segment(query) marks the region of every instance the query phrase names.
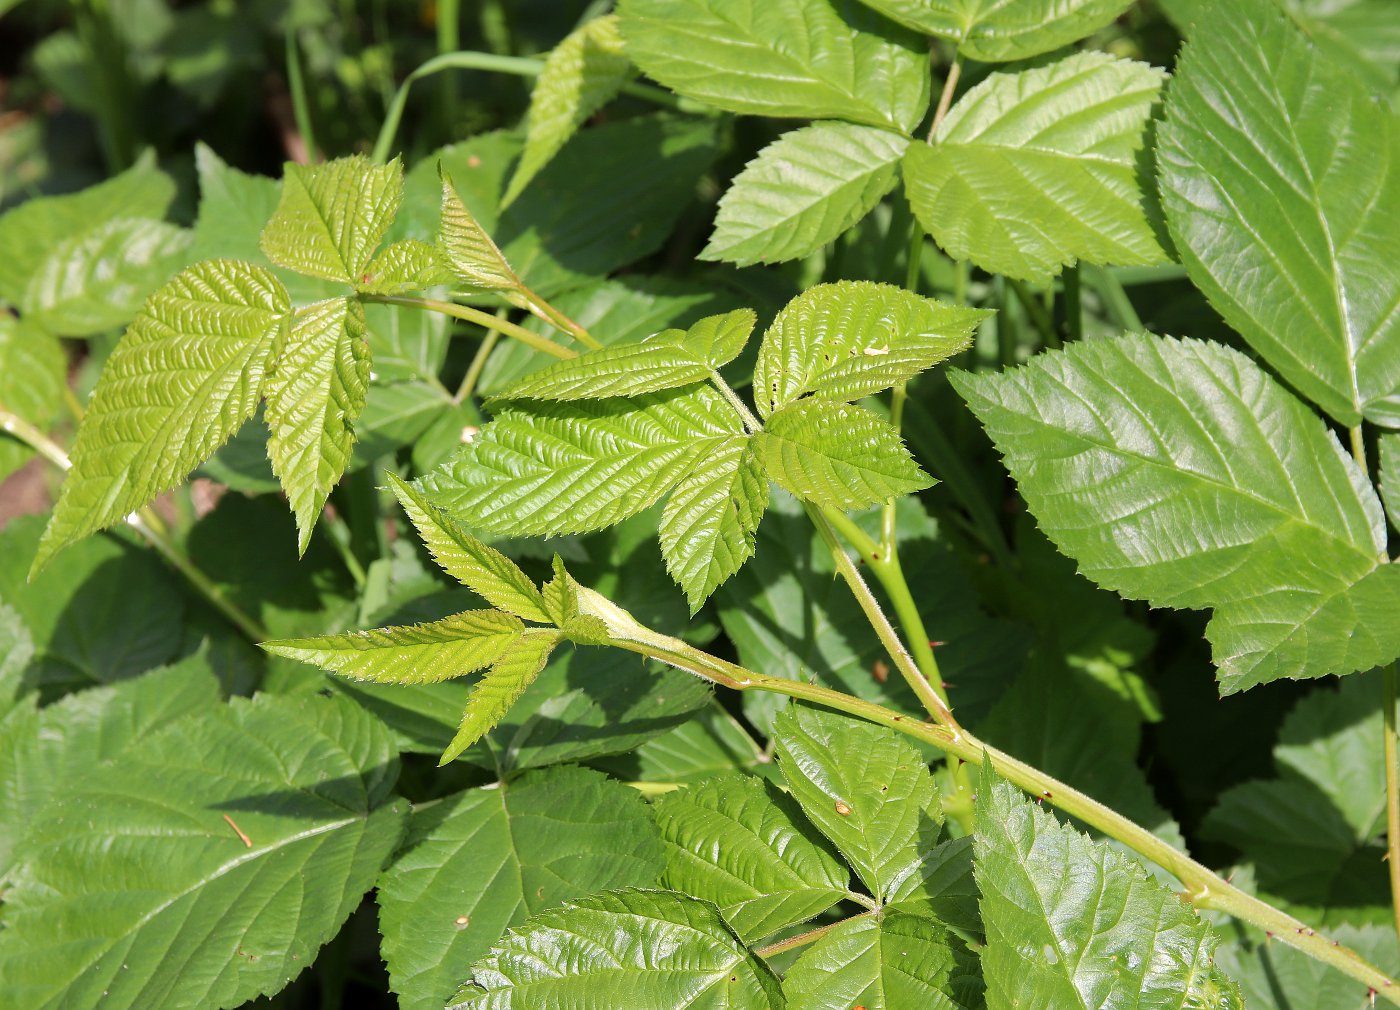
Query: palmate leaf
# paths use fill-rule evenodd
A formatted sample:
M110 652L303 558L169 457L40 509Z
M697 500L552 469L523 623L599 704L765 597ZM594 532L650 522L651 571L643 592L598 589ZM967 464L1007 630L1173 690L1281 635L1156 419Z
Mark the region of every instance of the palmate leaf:
M788 1010L846 1010L858 1006L870 1010L901 1010L917 1007L923 1010L971 1010L974 1005L954 998L955 976L966 973L957 962L945 927L930 919L891 911L880 918L857 918L844 921L809 947L787 972L782 983Z
M1140 335L1076 345L997 376L956 375L952 380L994 439L1044 533L1096 583L1158 606L1215 609L1207 630L1225 694L1274 680L1348 673L1377 666L1400 655L1400 626L1387 617L1400 603L1400 569L1382 562L1386 543L1380 505L1364 474L1318 418L1243 355L1224 346Z
M9 1002L36 1010L103 1005L119 1009L229 1008L280 989L305 968L357 907L399 839L408 804L390 799L398 764L386 729L347 698L264 696L202 709L148 736L108 764L88 769L34 821L23 844L20 869L6 891L5 928L0 934L0 969Z
M451 762L496 726L544 668L551 652L560 639L558 632L532 630L519 635L500 654L473 689L457 732L439 760L440 766Z
M829 400L855 400L891 387L967 348L977 324L988 315L986 311L945 304L894 286L863 281L844 281L814 286L788 303L765 332L752 378L759 412L763 417L809 393Z
M1158 151L1164 204L1173 238L1192 279L1224 317L1287 381L1344 425L1356 425L1364 418L1389 426L1400 425L1400 235L1393 222L1400 204L1400 125L1391 109L1352 76L1351 68L1327 60L1268 0L1214 7L1183 52L1171 90Z
M502 198L502 206L510 204L583 123L615 97L633 74L631 62L624 50L616 15L606 15L586 22L559 43L547 58L532 92L526 123L525 145L519 162Z
M880 903L897 900L914 892L921 882L925 855L933 848L941 829L942 813L936 786L923 759L913 747L890 730L805 706L791 705L775 721L774 735L787 785L809 819L832 841Z
M1004 62L1023 59L1063 47L1109 24L1131 5L1131 0L1005 0L989 3L984 0L860 0L864 4L921 33L948 39L957 44L960 55L983 62Z
M430 623L300 639L282 639L262 643L262 648L273 654L308 663L353 679L402 684L429 684L462 676L495 663L526 631L518 618L492 609L461 613Z
M441 1010L473 961L486 954L505 930L550 907L607 888L648 885L656 881L665 863L660 838L639 793L590 769L562 765L457 794L414 814L402 851L378 881L382 950L402 1010Z
M427 499L455 519L490 532L526 535L588 532L604 528L651 506L717 449L744 431L738 416L719 394L708 387L696 386L633 398L531 404L529 410L508 406L447 466L424 477L420 484Z
M1104 264L1155 264L1167 260L1148 221L1138 166L1153 107L1166 75L1145 64L1084 51L1026 71L992 74L958 100L939 128L934 144L912 144L904 157L904 179L910 202L921 224L946 252L991 272L1033 281L1045 281L1078 260Z
M810 398L783 408L769 417L767 427L753 438L755 457L775 482L799 498L845 510L857 509L933 486L934 481L919 468L891 425L862 408L853 405Z
M1243 1005L1237 986L1211 961L1218 937L1176 894L1151 879L1136 861L1061 824L985 768L976 795L975 866L987 943L981 954L988 1010L1055 1010L1076 1006L1140 1010L1173 1005L1239 1010Z
M700 258L744 266L802 258L835 239L864 217L897 184L899 162L910 141L907 136L883 129L842 122L822 122L787 133L765 148L735 179L721 199L713 233Z
M234 433L254 413L275 344L287 325L289 306L287 292L269 271L244 263L218 259L187 268L151 296L105 364L72 451L72 465L33 565L36 572L61 547L122 519L180 481Z
M359 301L340 297L306 306L293 315L289 334L266 385L267 406L264 417L270 432L266 450L297 520L299 553L304 554L323 505L349 462L355 439L353 426L365 406L370 378L370 355L364 315Z
M649 1010L781 1010L784 1001L769 969L739 942L712 904L672 892L629 889L605 892L536 915L500 940L488 955L472 967L472 981L461 988L448 1010L553 1010L589 1006L645 1007Z
M666 844L666 869L661 882L668 888L714 903L740 938L751 943L783 928L806 921L845 898L849 892L849 872L821 838L815 838L796 804L752 775L727 775L669 794L654 803L653 812Z
M358 154L313 166L286 163L279 206L261 234L260 247L273 263L309 276L349 284L361 283L377 247L394 219L403 195L403 168L398 159L385 166L377 166Z
M853 17L860 12L847 6L840 10L827 0L623 0L618 9L627 53L646 74L682 94L734 112L771 116L845 120L908 131L920 121L928 106L930 88L922 41L882 19Z

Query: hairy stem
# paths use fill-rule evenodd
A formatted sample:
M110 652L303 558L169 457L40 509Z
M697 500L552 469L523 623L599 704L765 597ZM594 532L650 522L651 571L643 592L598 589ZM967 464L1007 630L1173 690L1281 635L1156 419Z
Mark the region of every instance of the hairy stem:
M870 917L876 914L873 909L796 935L780 941L756 949L752 952L762 959L767 959L790 950L805 946L818 940L835 929L850 922Z
M494 330L519 341L534 349L561 359L576 358L577 352L556 343L548 338L474 307L432 299L398 296L364 294L360 296L363 301L408 307L437 312L477 324L487 330Z
M929 144L933 143L937 132L947 114L949 108L961 74L962 65L960 55L955 54L948 71L926 139Z
M587 329L527 288L522 288L522 293L531 312L556 329L568 335L589 349L597 350L603 347L602 343L592 336Z

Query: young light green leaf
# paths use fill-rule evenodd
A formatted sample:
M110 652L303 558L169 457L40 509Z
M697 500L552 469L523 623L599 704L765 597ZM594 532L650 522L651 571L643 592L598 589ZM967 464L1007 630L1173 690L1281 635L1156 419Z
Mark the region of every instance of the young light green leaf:
M448 1010L562 1010L567 1007L645 1007L649 1010L779 1010L784 1005L778 985L766 966L743 947L711 904L668 891L627 890L607 891L537 915L503 937L472 970L472 981L461 987Z
M365 156L355 155L312 166L286 163L279 207L263 230L259 246L273 263L312 277L354 285L363 283L370 261L398 211L403 193L403 168L398 158L386 166L373 165Z
M1131 4L1131 0L1016 0L1000 3L986 3L981 0L860 0L864 4L922 34L935 35L955 43L961 56L984 62L1005 62L1019 60L1056 50L1089 35L1112 22Z
M694 615L715 589L741 568L754 553L756 531L769 501L768 479L757 463L749 436L734 436L717 446L674 489L666 505L658 531L667 570L686 593Z
M584 532L605 528L654 504L716 449L744 431L739 417L720 395L709 387L697 386L633 398L533 404L528 412L512 407L502 411L448 466L423 478L421 485L428 500L467 524L493 532L527 535Z
M63 242L79 240L88 233L118 218L162 218L175 195L175 186L172 180L157 168L154 153L147 150L130 169L100 184L75 193L29 199L0 217L0 298L16 306L24 304L26 288L43 261Z
M1400 126L1390 108L1354 77L1351 68L1330 61L1268 0L1212 7L1184 51L1172 86L1158 151L1164 205L1174 242L1193 280L1225 318L1288 382L1344 425L1358 425L1363 417L1387 426L1400 425L1400 232L1393 224L1400 201Z
M375 294L395 294L410 290L421 290L450 281L451 275L437 248L428 243L414 239L404 239L380 249L357 284L357 290Z
M783 928L809 920L848 895L849 873L821 839L815 839L795 803L753 775L727 775L663 796L652 808L666 845L666 870L661 882L668 888L714 903L740 938L750 944Z
M438 766L447 765L495 727L540 673L561 636L553 631L530 630L523 633L508 645L474 687L456 734L442 755Z
M854 405L809 398L776 411L769 419L765 430L753 437L753 449L760 464L776 483L800 498L844 510L857 509L933 486L934 481L918 467L893 427L870 412Z
M523 285L494 241L476 220L454 187L451 178L444 173L441 179L442 191L441 218L438 242L442 257L459 279L477 290L502 293L518 303Z
M743 350L757 322L757 315L752 309L742 308L725 313L703 317L692 324L678 342L698 355L716 369L736 358Z
M378 882L382 952L402 1010L441 1010L461 980L463 968L484 955L508 927L518 926L527 916L602 889L653 884L664 866L663 845L639 793L588 768L559 766L451 796L414 814L404 846Z
M700 258L734 263L739 266L799 259L833 241L869 213L898 182L898 164L910 142L907 136L882 129L842 122L821 122L789 132L766 147L735 179L721 199L713 233Z
M72 453L72 465L33 565L37 572L56 551L80 538L119 521L183 479L199 463L206 459L255 412L270 357L287 324L289 304L285 290L269 271L242 262L220 260L200 263L184 270L149 298L104 366Z
M987 316L987 312L938 302L894 286L863 281L845 281L814 286L788 303L777 315L764 336L752 378L758 408L763 417L809 393L831 400L855 400L900 383L967 347L978 323Z
M722 0L623 0L618 9L628 54L646 74L682 94L734 112L771 116L845 120L909 131L922 119L929 102L929 81L923 42L879 18L865 17L847 5L839 10L830 0L767 0L763 3L738 5Z
M386 473L390 487L430 553L443 570L492 604L525 620L540 623L550 623L541 594L529 577L512 561L497 550L474 537L425 498L421 492L392 473Z
M355 439L353 426L366 402L370 375L370 355L363 311L357 299L337 298L310 305L295 312L287 340L266 383L267 406L264 417L271 433L266 450L298 523L298 553L304 554L323 505L349 463Z
M12 412L42 430L46 429L61 405L68 362L60 342L51 334L8 313L0 313L0 408ZM32 457L34 451L16 439L0 436L0 481L10 475Z
M510 204L583 123L616 96L633 73L631 62L624 50L616 15L605 15L586 22L569 35L549 54L533 89L526 121L525 146L514 174L502 198L502 205Z
M1043 283L1074 261L1121 265L1165 263L1166 259L1149 222L1139 166L1148 127L1165 75L1149 65L1084 51L1019 73L992 73L957 102L939 128L934 145L912 144L904 157L904 179L910 202L923 228L955 259L966 259L990 272Z
M943 818L936 786L920 754L891 730L812 708L792 704L779 714L773 729L783 772L790 790L810 820L838 847L879 903L900 897L920 873L924 855L935 846Z
M1207 630L1225 694L1277 679L1343 674L1380 665L1400 655L1400 626L1382 616L1400 605L1400 568L1382 563L1386 544L1380 505L1365 476L1321 421L1245 356L1221 345L1139 335L1076 345L996 376L955 375L953 382L995 440L1041 528L1087 577L1112 590L1162 606L1215 609Z
M193 233L167 223L141 218L123 217L108 221L55 245L50 253L34 266L20 305L27 321L64 336L89 336L127 324L147 297L185 264Z
M900 1010L917 1007L921 1010L963 1010L968 1005L953 999L954 975L962 974L945 928L931 919L891 911L879 919L867 917L849 919L819 938L789 969L782 984L788 1010L846 1010L858 1006L870 1010Z
M984 768L975 811L975 866L987 943L981 955L988 1007L1031 1007L1110 1006L1124 1010L1143 1010L1167 1005L1236 1008L1243 1006L1237 986L1211 961L1218 937L1176 894L1151 879L1135 860L1058 823L1050 812L1039 808Z
M497 661L526 631L517 617L492 609L460 613L429 623L308 638L276 640L262 643L262 648L273 654L304 662L352 679L401 684L428 684L456 678L487 667Z
M348 699L264 695L200 710L148 736L108 764L91 767L34 821L23 846L21 870L10 880L0 941L0 968L9 1002L38 1010L104 1005L115 1008L231 1007L280 990L312 961L361 901L399 840L407 804L390 800L398 763L388 733L379 722Z
M559 361L526 376L500 394L500 399L537 399L565 401L635 395L680 387L704 381L712 374L712 366L674 339L683 336L683 331L668 330L640 343L628 343L589 352L574 358Z

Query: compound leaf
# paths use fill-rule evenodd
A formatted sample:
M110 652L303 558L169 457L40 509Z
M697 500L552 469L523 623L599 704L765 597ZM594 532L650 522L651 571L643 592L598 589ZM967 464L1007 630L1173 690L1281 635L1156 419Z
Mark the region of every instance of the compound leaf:
M628 889L601 893L534 916L502 939L472 970L472 980L460 989L448 1010L551 1010L587 1006L646 1007L653 1010L779 1010L783 1005L778 985L766 966L739 942L712 904L672 892Z
M304 555L321 508L350 461L355 439L353 426L366 403L370 374L370 354L363 311L358 300L337 297L299 309L293 314L289 335L266 385L267 404L264 417L270 432L266 450L298 523L298 552Z
M387 729L348 699L264 695L252 701L239 699L180 718L105 764L89 769L45 809L28 830L18 870L6 892L6 927L0 934L0 967L10 1001L37 1010L104 1005L114 1008L232 1007L281 989L307 966L360 902L398 841L407 805L389 798L398 765Z
M371 259L397 213L403 194L403 170L399 159L380 167L359 154L312 166L286 163L279 206L261 234L260 248L273 263L312 277L354 285L364 282Z
M771 416L765 429L754 437L753 446L758 461L775 482L801 499L845 510L853 510L930 487L935 482L920 469L902 443L898 430L865 409L849 404L809 398L783 408Z
M700 259L730 262L740 266L802 258L834 240L863 218L898 183L898 164L909 143L909 137L883 129L842 122L821 122L787 133L763 149L735 179L721 199L713 233Z
M563 766L526 774L492 786L455 794L414 814L402 852L384 872L377 884L383 955L403 1010L441 1010L460 981L466 966L487 953L503 932L532 914L602 889L655 883L665 863L661 840L639 793L590 769Z
M1400 131L1395 114L1353 75L1351 68L1325 58L1271 2L1253 0L1244 4L1215 5L1185 48L1172 86L1158 151L1164 204L1173 239L1194 282L1228 321L1287 381L1344 425L1357 425L1363 417L1391 427L1400 423L1400 231L1394 227L1394 208L1400 205Z
M624 50L616 15L606 15L589 21L572 32L549 54L533 89L526 121L525 145L519 162L502 198L502 206L510 204L585 121L617 95L633 73L631 62Z
M1299 678L1368 669L1400 656L1400 627L1383 616L1400 603L1400 570L1381 562L1386 546L1380 504L1366 477L1320 420L1241 353L1220 345L1138 335L1073 346L997 376L956 375L952 381L990 433L1044 532L1091 580L1157 606L1215 609L1207 630L1225 694L1284 677Z
M492 609L460 613L429 623L299 639L281 639L262 643L262 647L272 654L304 662L352 679L401 684L428 684L459 677L492 665L526 631L517 617Z
M507 645L473 689L456 734L441 757L440 766L449 763L496 726L544 668L551 652L560 639L559 633L544 631L526 631Z
M715 904L738 936L751 943L786 927L806 921L848 895L849 872L823 841L810 837L812 831L793 802L755 776L726 775L665 795L652 806L666 846L666 869L661 882L667 887Z
M983 0L860 0L868 6L922 34L934 35L955 42L961 55L982 62L1008 62L1050 52L1089 35L1112 22L1131 4L1131 0L1017 0L1001 3L987 3Z
M215 260L188 267L150 297L104 366L72 452L72 465L34 563L35 572L60 548L122 519L180 481L230 437L254 413L274 347L287 325L289 303L286 291L268 270L237 261Z
M917 885L925 854L932 849L940 831L942 814L936 786L920 754L891 730L800 705L790 705L775 720L774 735L786 783L810 820L837 846L879 903L897 899Z
M1149 65L1085 51L1024 71L993 73L961 98L941 124L933 144L911 144L904 158L904 179L911 206L926 231L955 259L967 259L990 272L1042 283L1076 260L1105 264L1156 264L1167 260L1149 223L1139 172L1140 154L1165 75Z
M975 869L987 942L981 956L989 1009L1051 1010L1072 1006L1121 1008L1125 1010L1164 1006L1241 1007L1239 988L1212 963L1218 937L1177 895L1149 877L1136 860L1058 823L1056 819L984 768L977 794L975 818Z
M989 313L927 299L895 286L864 281L844 281L814 286L785 305L764 334L753 376L757 406L763 417L809 393L829 400L855 400L900 383L966 348L977 325Z
M923 41L876 17L858 19L849 7L839 11L830 0L743 0L623 0L618 9L628 54L646 74L682 94L734 112L771 116L845 120L908 131L924 116L930 95Z

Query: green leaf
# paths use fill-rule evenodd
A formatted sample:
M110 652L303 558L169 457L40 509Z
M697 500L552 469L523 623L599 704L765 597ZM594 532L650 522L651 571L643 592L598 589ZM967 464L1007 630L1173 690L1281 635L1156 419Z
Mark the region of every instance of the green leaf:
M898 164L910 142L907 136L876 128L841 122L822 122L789 132L766 147L734 180L720 202L713 235L699 258L729 262L742 266L803 258L839 237L871 211L898 181Z
M798 705L789 705L775 720L774 735L786 783L808 817L837 847L880 903L902 898L918 883L923 857L936 843L943 817L936 787L921 755L893 731L847 717Z
M990 272L1043 283L1075 261L1121 265L1150 265L1167 261L1149 221L1139 165L1151 117L1165 74L1149 65L1084 51L1019 73L993 73L957 101L939 128L933 145L912 144L904 157L904 180L910 202L923 228L955 259L965 259Z
M507 935L472 970L472 981L460 989L448 1010L551 1010L587 1006L645 1007L654 1010L781 1010L783 1004L777 983L765 965L743 947L711 904L667 891L619 890L595 895L537 915Z
M455 760L465 749L473 745L496 726L543 669L552 651L560 639L560 634L548 631L526 631L511 641L495 660L472 691L456 734L439 761L440 766Z
M618 94L633 73L631 62L625 53L616 15L606 15L586 22L561 41L546 59L532 93L526 120L525 145L519 162L502 199L504 205L510 204L585 122Z
M622 0L618 9L628 54L644 73L679 93L733 112L769 116L845 120L909 131L922 119L929 102L929 80L921 41L879 18L860 18L848 5L839 10L830 0L770 0L762 4L735 5L724 0Z
M712 366L681 343L682 331L668 330L640 343L628 343L589 352L575 358L559 361L527 376L500 394L501 399L533 398L564 401L637 395L689 385L707 380L713 371Z
M755 456L771 478L799 498L846 510L860 508L929 487L934 483L912 459L895 428L864 409L848 404L810 398L780 409L769 418L766 428L753 438Z
M226 440L254 413L274 346L286 329L289 306L286 292L269 271L242 262L207 261L187 268L150 297L104 366L72 452L72 465L34 564L36 572L62 547L116 522L173 487Z
M355 440L354 425L366 402L370 375L370 355L363 312L357 299L340 298L316 303L296 311L292 318L290 332L271 375L267 378L265 419L270 431L267 452L297 520L299 553L304 554L323 505L348 464Z
M0 708L0 725L21 701L21 697L26 693L24 674L34 655L33 637L17 610L4 602L0 602L0 657ZM715 742L719 742L719 734L738 729L737 725L732 727L715 724ZM702 724L697 720L696 731L709 734L711 720ZM699 745L704 746L703 736Z
M961 56L983 62L1005 62L1019 60L1056 50L1085 37L1111 23L1131 5L1131 0L1018 0L1007 3L985 3L980 0L860 0L864 4L922 34L935 35L955 43Z
M304 969L360 902L398 841L407 804L389 801L398 766L387 733L375 720L344 699L267 697L209 708L173 723L106 765L91 769L35 821L24 844L21 869L6 894L6 928L0 934L0 964L11 1000L34 1009L102 1005L118 1008L230 1007L279 990Z
M1350 68L1328 60L1267 0L1254 0L1209 14L1182 54L1158 148L1163 200L1172 236L1192 279L1221 314L1287 381L1344 425L1356 425L1364 418L1389 426L1400 425L1400 242L1390 209L1400 205L1400 129L1395 114L1352 75Z
M441 219L438 241L441 256L458 278L475 290L503 293L518 302L523 285L492 238L474 217L456 190L450 177L444 173L441 179L442 192Z
M963 1010L965 1004L952 998L954 976L959 969L945 929L932 920L892 911L880 919L865 917L847 920L822 936L802 954L785 975L783 988L789 1010L847 1010L858 1005L868 1010L900 1010L917 1007L921 1010Z
M1386 545L1380 505L1364 474L1321 421L1242 354L1219 345L1137 335L1073 346L997 376L956 375L952 380L995 441L1044 533L1094 582L1152 605L1215 610L1207 630L1225 694L1284 677L1313 677L1372 668L1400 655L1400 628L1383 616L1400 603L1400 569L1380 563Z
M1216 954L1219 967L1237 979L1249 1010L1352 1010L1369 1006L1370 991L1365 983L1357 981L1336 968L1284 944L1252 935L1247 943L1224 944ZM1397 961L1396 933L1392 924L1359 927L1342 925L1328 935L1374 965L1391 965Z
M0 313L0 407L15 414L44 431L61 406L67 368L67 358L59 341L47 332L7 313ZM4 479L33 457L33 450L16 439L0 436L0 480Z
M987 942L981 954L989 1008L1036 1010L1073 1006L1110 1006L1124 1010L1163 1006L1242 1006L1237 986L1211 961L1218 937L1174 892L1150 879L1135 860L1058 823L1053 816L992 775L986 768L977 791L975 845L977 878Z
M65 336L90 336L126 324L141 307L146 298L186 263L192 233L171 224L142 218L124 217L111 220L55 245L50 253L34 267L20 304L28 321Z
M311 664L353 679L402 684L427 684L462 676L494 664L522 635L525 629L518 618L495 610L467 611L430 623L355 632L311 638L274 640L261 645L272 654Z
M539 623L551 623L539 590L517 565L498 551L474 537L430 502L415 488L392 473L387 473L390 487L434 559L442 569L492 604L523 619Z
M162 218L175 195L175 186L171 179L157 168L153 152L147 150L130 169L100 184L75 193L30 199L0 217L0 298L16 306L24 304L26 288L44 260L64 241L79 239L90 231L119 218Z
M405 239L393 243L379 250L372 260L357 286L360 291L377 294L395 294L411 290L422 290L450 281L451 275L437 248L425 242L414 239Z
M601 529L651 506L717 449L744 432L736 413L716 391L698 386L634 398L531 404L529 412L512 406L502 411L447 467L426 476L421 483L426 498L448 514L485 531L522 535L571 533Z
M661 797L652 807L666 845L666 870L661 882L668 888L714 903L740 938L750 944L777 931L808 920L848 896L849 872L820 839L815 839L795 803L756 777L728 774Z
M272 262L305 275L353 285L363 282L373 255L396 215L403 193L403 169L398 159L379 167L358 154L313 166L286 163L279 207L262 232L259 246Z
M693 616L708 597L754 554L756 533L769 499L768 479L756 461L750 437L736 435L712 448L703 462L678 483L666 505L658 531L662 552L672 578L686 591Z
M1379 487L1385 510L1393 527L1400 528L1400 433L1390 432L1382 432L1378 439L1379 464L1380 468Z
M712 702L682 724L623 755L594 762L596 767L626 780L678 785L700 783L722 772L737 771L761 772L770 759L742 724L716 701Z
M739 308L726 313L707 316L698 320L688 328L680 342L716 369L738 357L745 347L757 321L757 314L750 308Z
M809 393L824 399L852 401L901 383L966 348L978 323L989 313L942 303L894 286L863 281L843 281L810 288L784 306L765 333L752 378L758 408L763 417Z
M508 927L519 925L527 916L602 889L654 883L665 863L660 840L639 793L590 769L558 767L449 797L414 814L403 850L377 883L383 954L402 1010L441 1010L471 962L484 955Z

